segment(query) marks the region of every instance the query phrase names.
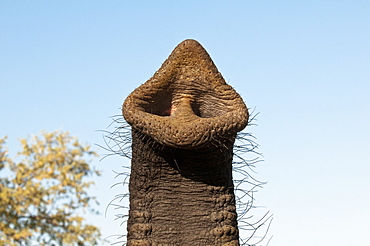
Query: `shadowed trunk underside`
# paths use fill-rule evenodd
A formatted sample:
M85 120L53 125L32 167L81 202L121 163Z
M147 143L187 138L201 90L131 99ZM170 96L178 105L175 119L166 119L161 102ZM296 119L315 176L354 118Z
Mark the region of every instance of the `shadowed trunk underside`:
M232 151L236 134L246 126L248 121L248 111L241 97L226 83L209 56L202 46L194 40L186 40L178 45L154 76L129 95L123 106L123 116L132 127L132 159L129 189L130 195L130 207L128 225L127 245L239 245L239 238L232 173Z

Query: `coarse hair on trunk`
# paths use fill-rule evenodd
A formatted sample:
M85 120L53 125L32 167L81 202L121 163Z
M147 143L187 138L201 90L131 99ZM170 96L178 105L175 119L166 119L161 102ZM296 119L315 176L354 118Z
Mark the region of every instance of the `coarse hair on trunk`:
M255 164L260 161L258 147L252 134L242 131L248 125L253 125L256 114L250 117L248 109L239 94L227 84L204 48L196 40L185 40L177 46L159 70L145 83L133 91L126 99L122 108L122 116L113 117L114 129L105 135L107 149L114 155L120 155L131 159L131 166L126 166L127 171L117 173L118 177L124 176L123 186L129 186L124 193L117 195L110 205L126 211L116 217L123 218L126 223L128 232L121 241L126 245L222 245L226 246L253 245L263 240L267 235L258 236L258 232L265 226L267 232L273 217L267 212L254 222L250 210L254 207L254 193L265 184L250 176ZM129 198L129 207L120 201ZM241 235L240 231L248 232Z

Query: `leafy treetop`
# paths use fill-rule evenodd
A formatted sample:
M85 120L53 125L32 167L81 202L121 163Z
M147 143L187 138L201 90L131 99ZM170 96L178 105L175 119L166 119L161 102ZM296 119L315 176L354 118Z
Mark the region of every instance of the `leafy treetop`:
M70 136L68 132L42 132L40 137L34 136L30 139L20 139L22 149L18 154L19 163L10 159L4 146L6 138L0 139L0 172L7 170L4 174L10 174L5 177L0 177L0 245L18 246L29 245L79 245L98 245L100 234L99 229L93 225L86 224L83 217L79 215L87 209L95 213L90 203L97 200L86 192L93 182L84 179L101 173L91 168L86 158L97 156L96 152L92 151L88 145L83 145L75 138Z

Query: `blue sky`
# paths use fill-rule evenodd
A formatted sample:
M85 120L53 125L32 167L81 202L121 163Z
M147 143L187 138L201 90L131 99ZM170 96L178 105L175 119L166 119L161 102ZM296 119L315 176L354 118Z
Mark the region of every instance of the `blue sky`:
M258 127L249 128L257 138L265 160L257 166L255 177L269 182L256 196L256 203L275 214L269 235L273 237L268 246L305 245L367 245L370 226L370 150L370 2L365 0L283 1L244 1L0 1L0 136L8 136L8 145L14 153L19 147L16 139L45 130L63 129L90 144L103 144L101 133L111 122L110 116L120 114L121 103L130 92L151 77L177 44L187 38L196 39L204 46L227 81L241 94L248 106L258 111ZM112 170L121 170L121 165L127 165L128 161L117 156L92 163L103 171L103 176L96 180L98 186L91 191L97 195L103 212L108 203L120 190L109 188L116 182ZM88 218L103 229L104 237L124 231L114 219L114 211L109 210L106 218L103 216ZM95 147L102 154L106 153Z

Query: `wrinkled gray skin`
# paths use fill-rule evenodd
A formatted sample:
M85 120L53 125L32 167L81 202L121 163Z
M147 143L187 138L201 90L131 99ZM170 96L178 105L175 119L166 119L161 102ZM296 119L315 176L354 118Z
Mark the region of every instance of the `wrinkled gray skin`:
M185 40L177 46L153 77L130 94L125 101L123 107L123 116L132 128L132 163L129 187L130 197L130 207L128 225L127 245L239 245L239 237L232 172L233 146L237 132L241 131L247 125L249 114L246 106L241 98L231 86L227 85L204 48L196 40Z

